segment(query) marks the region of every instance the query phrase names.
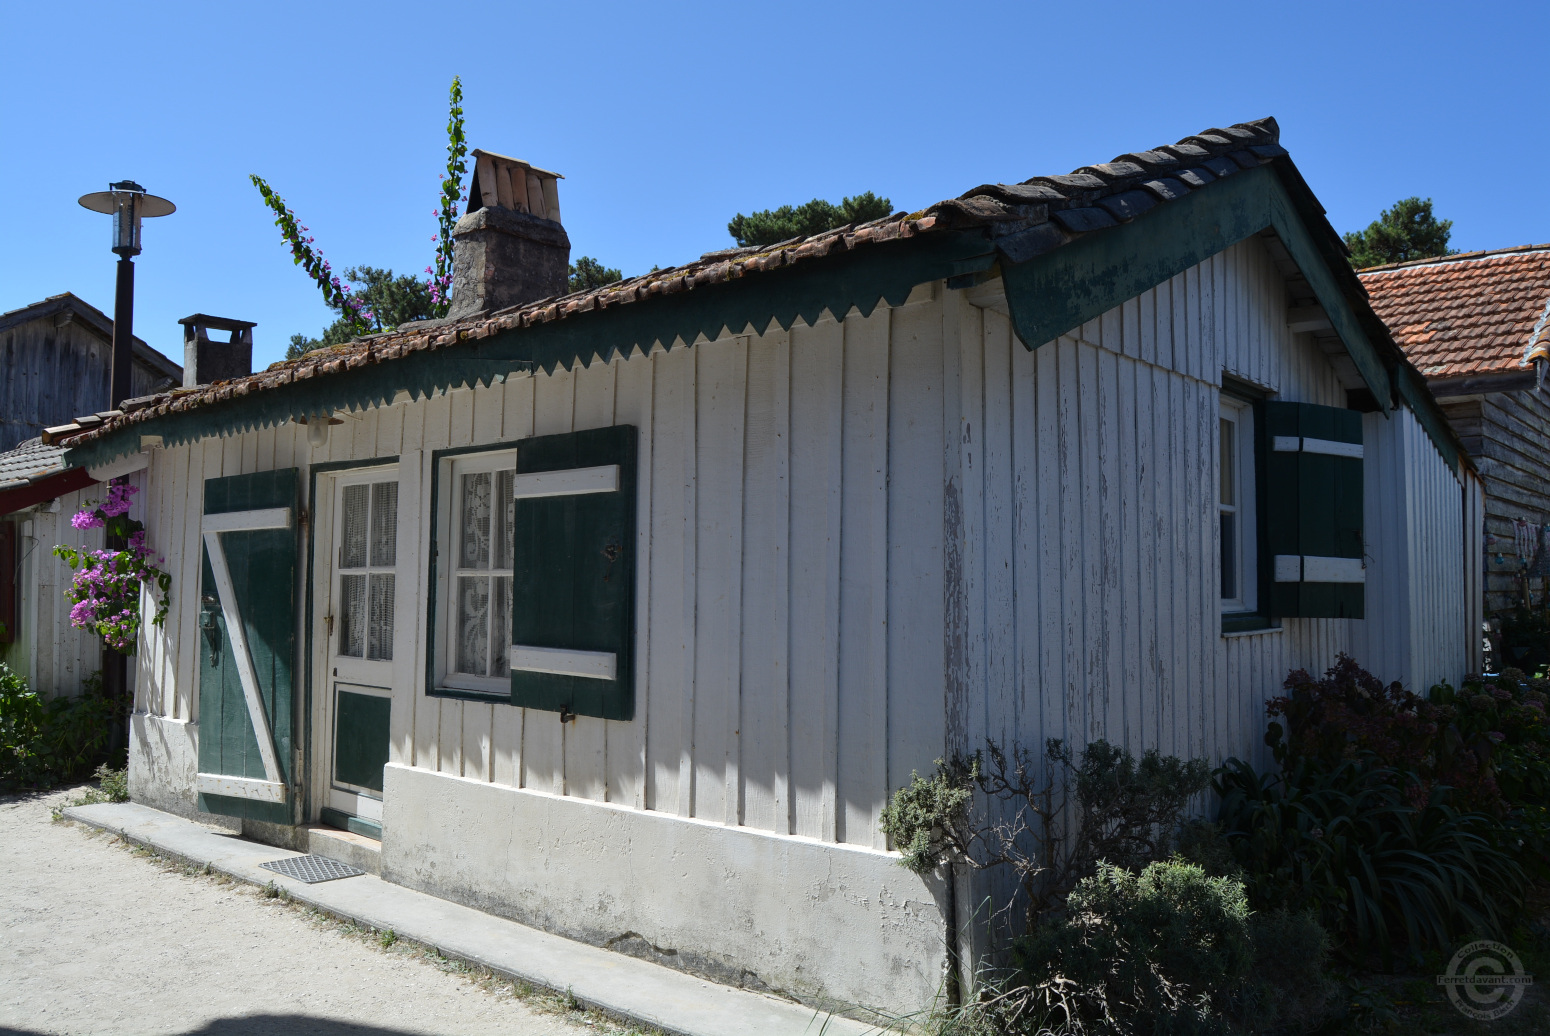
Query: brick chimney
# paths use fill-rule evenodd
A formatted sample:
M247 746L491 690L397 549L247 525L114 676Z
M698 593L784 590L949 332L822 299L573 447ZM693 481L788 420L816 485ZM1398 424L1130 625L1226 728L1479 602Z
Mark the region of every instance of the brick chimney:
M242 377L252 373L252 330L256 323L200 314L195 314L179 320L184 330L183 386L189 387ZM211 330L229 332L229 341L212 340L208 335Z
M570 242L561 223L557 187L559 174L539 169L514 158L474 149L475 169L469 191L470 209L458 222L453 233L455 244L452 302L448 317L455 320L482 312L490 312L568 292Z

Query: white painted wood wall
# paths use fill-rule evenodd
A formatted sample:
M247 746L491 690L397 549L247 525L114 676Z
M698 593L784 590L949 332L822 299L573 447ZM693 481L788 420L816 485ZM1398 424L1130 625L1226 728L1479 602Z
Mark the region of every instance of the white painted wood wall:
M64 596L75 575L68 565L52 553L57 544L84 550L100 549L104 544L102 529L77 530L71 526L71 518L89 502L100 502L106 495L105 486L93 485L58 498L45 508L5 516L25 529L30 522L30 536L23 532L18 539L18 625L12 645L0 645L0 661L27 679L29 686L47 696L76 696L82 692L85 680L102 669L102 641L96 634L74 628L70 622L71 603ZM139 518L143 507L138 498L132 502L130 516ZM136 665L129 663L129 680L134 684Z
M986 735L1040 747L1045 737L1098 738L1213 759L1260 756L1264 704L1294 666L1322 671L1340 650L1377 652L1401 671L1449 676L1452 613L1412 606L1406 650L1348 620L1287 620L1279 631L1222 637L1217 593L1216 434L1222 370L1293 400L1343 406L1344 388L1310 339L1287 332L1281 279L1259 242L1250 239L1032 353L1016 341L1005 316L938 285L921 286L903 307L679 348L364 412L334 428L326 447L313 451L295 425L155 452L150 469L150 542L168 553L175 580L173 615L142 647L142 708L157 715L195 719L198 522L203 478L309 463L400 455L400 631L423 631L432 450L622 423L640 427L637 718L616 722L424 696L424 636L400 640L391 733L393 761L464 777L830 841L884 848L877 818L889 792L950 749L974 749ZM1405 575L1412 602L1459 594L1466 573L1448 538L1460 534L1463 496L1428 442L1400 418L1388 421L1407 466L1392 473L1427 511L1407 557L1436 560Z

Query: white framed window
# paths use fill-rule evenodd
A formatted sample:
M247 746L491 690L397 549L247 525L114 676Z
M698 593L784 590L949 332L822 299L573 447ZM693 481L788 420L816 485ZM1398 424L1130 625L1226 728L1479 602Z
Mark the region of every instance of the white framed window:
M1258 562L1253 405L1248 401L1224 393L1220 399L1219 422L1219 494L1220 560L1219 565L1221 608L1223 614L1256 612L1258 602Z
M511 623L515 450L500 450L440 458L437 473L436 586L434 688L509 696Z
M340 478L337 483L336 599L338 619L333 650L337 657L379 661L393 660L396 589L398 482L378 474Z

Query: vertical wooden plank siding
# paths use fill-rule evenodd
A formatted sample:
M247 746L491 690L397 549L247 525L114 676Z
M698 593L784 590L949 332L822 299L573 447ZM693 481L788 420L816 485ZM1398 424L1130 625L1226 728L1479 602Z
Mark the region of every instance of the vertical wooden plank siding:
M568 723L564 736L563 778L567 793L599 801L607 799L607 721L598 717L580 716ZM607 364L594 360L590 367L575 371L574 410L573 428L577 430L611 426L615 423L615 386L618 364ZM501 711L509 711L511 706L495 706Z
M145 518L175 577L168 626L144 635L137 708L174 718L192 715L197 641L198 517L204 478L296 464L400 454L400 566L391 759L484 781L813 838L885 849L877 817L889 793L950 749L974 750L988 737L1040 749L1046 737L1110 741L1177 754L1262 758L1263 705L1294 666L1322 670L1344 649L1384 677L1422 688L1478 662L1480 483L1453 475L1407 410L1367 417L1368 620L1285 620L1278 630L1222 636L1216 583L1217 406L1224 372L1284 399L1343 406L1345 388L1311 337L1286 330L1283 277L1258 239L1247 240L1032 352L1018 342L1006 315L937 284L919 287L904 306L662 349L351 414L318 451L294 425L157 451L146 474ZM559 722L556 714L424 695L431 451L612 424L639 428L637 696L634 720Z

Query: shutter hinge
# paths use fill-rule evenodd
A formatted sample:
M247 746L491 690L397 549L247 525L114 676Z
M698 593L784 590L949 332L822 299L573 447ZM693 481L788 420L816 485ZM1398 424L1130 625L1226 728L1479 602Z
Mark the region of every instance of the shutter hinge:
M308 526L309 522L309 516L305 507L298 509L298 516L297 518L298 526L304 528Z
M331 613L324 616L325 632L325 636L332 638L334 618Z

